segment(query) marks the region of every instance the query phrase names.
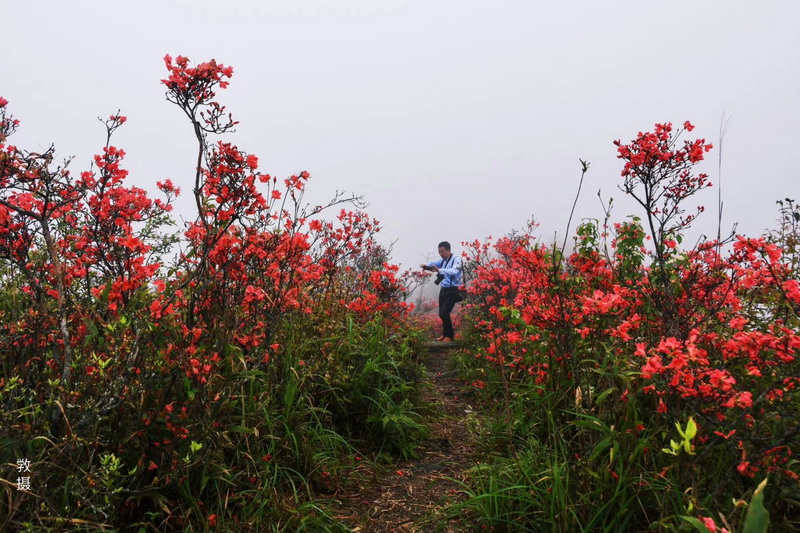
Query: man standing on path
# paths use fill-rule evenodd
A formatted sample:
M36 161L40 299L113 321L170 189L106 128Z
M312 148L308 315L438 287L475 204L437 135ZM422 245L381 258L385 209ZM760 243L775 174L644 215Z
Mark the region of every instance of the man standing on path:
M459 293L462 277L462 265L461 258L452 254L450 242L444 241L438 244L438 252L441 259L420 265L422 269L436 272L437 276L434 283L440 285L439 304L439 316L442 321L443 333L441 337L435 340L449 342L454 340L454 331L450 315L455 305L462 299Z

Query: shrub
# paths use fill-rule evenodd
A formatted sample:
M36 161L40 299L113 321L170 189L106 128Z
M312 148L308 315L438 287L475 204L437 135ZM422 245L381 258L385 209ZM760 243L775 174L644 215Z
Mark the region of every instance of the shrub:
M334 490L357 445L409 455L425 430L415 413L417 373L411 340L402 331L410 306L405 304L407 274L401 274L375 240L378 223L359 210L361 198L338 195L325 206L304 206L303 197L309 174L304 171L281 181L260 171L258 158L214 137L229 132L236 123L216 99L216 91L225 88L234 70L213 60L193 66L187 58L165 56L167 98L186 115L197 140L197 168L192 189L197 217L178 230L170 216L172 200L181 192L169 179L157 184L164 198L152 199L145 190L127 184L123 150L112 144L113 133L127 121L119 112L105 120L106 142L91 168L75 178L66 164L56 164L54 147L39 155L6 143L20 123L9 114L7 100L0 99L0 399L0 462L11 466L22 460L31 470L29 491L20 490L9 467L0 529L115 528L202 531L216 526L243 531L338 529L315 500L317 492ZM323 217L332 208L342 208L332 221Z
M680 134L693 128L688 122L676 133L670 124L656 125L655 132L641 134L627 146L617 141L619 157L625 162L622 188L644 207L644 218L632 217L610 229L596 221L587 221L579 227L574 251L566 258L561 250L536 243L532 227L499 240L491 249L487 243L473 242L470 255L478 264L473 282L470 310L474 347L498 385L493 390L503 399L503 414L494 432L505 436L512 463L520 470L506 481L516 488L532 471L548 478L538 483L564 498L546 517L552 530L606 530L678 527L678 517L700 510L730 513L729 501L743 497L767 474L772 479L764 497L776 524L796 525L798 462L792 457L798 434L799 296L795 258L786 259L777 239L736 237L727 253L725 243L710 240L688 250L680 249L681 233L697 215L684 216L684 202L709 184L705 175L694 175L692 168L712 146L701 139L679 142ZM493 482L494 497L511 488L495 470L480 470L475 479Z

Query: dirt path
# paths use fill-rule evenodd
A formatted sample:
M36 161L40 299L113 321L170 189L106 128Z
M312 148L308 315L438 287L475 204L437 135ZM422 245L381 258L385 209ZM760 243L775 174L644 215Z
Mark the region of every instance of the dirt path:
M382 467L367 465L357 470L354 480L357 485L347 494L337 494L336 517L356 532L382 533L386 532L407 533L427 531L458 532L463 530L448 522L441 513L442 507L448 502L458 501L462 496L461 487L456 480L462 480L466 471L475 464L475 436L468 428L472 410L469 399L470 387L458 382L447 369L450 350L429 352L426 362L428 385L423 395L424 404L431 407L431 414L427 421L432 437L420 445L417 458Z

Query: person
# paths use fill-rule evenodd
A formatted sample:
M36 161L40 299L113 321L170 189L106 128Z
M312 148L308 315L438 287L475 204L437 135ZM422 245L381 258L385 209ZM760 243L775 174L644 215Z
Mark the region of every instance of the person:
M451 250L450 242L444 241L438 244L438 251L440 259L420 265L422 269L437 272L435 283L440 285L439 302L439 316L442 321L442 336L435 340L449 342L454 340L454 330L450 315L455 305L462 299L459 292L459 287L462 282L462 262L460 257L454 255Z

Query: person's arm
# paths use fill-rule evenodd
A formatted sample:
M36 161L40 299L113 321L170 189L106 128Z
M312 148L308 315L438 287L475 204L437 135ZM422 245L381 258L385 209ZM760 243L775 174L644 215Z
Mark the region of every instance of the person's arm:
M431 261L425 264L420 265L423 270L435 271L439 272L439 266L441 265L437 265L437 263L441 264L442 260L440 259L441 260L437 260Z
M461 272L462 266L461 257L455 256L453 259L452 264L447 267L449 268L439 268L438 272L442 274L449 276L455 276Z

